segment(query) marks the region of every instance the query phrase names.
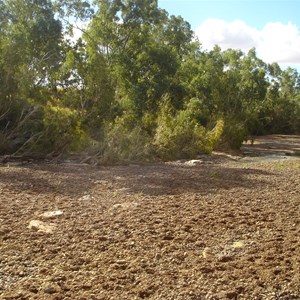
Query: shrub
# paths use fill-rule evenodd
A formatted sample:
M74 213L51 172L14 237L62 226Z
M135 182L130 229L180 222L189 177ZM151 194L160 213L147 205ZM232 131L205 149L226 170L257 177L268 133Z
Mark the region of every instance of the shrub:
M133 113L129 112L123 114L123 116L116 118L114 122L108 125L107 128L106 136L104 141L100 159L102 163L132 162L152 161L153 157L153 148L151 144L151 138L148 133L144 130L142 126Z
M81 127L81 123L78 114L75 110L57 105L53 105L49 101L46 106L43 107L43 135L38 143L37 142L36 148L43 152L49 153L50 152L61 152L66 150L70 151L74 151L80 148L86 143L87 137L85 133Z
M221 137L223 133L224 127L224 123L223 119L219 119L221 120L217 120L215 127L212 130L207 132L206 147L207 148L206 152L211 153L218 145L220 141Z
M249 132L244 122L237 120L233 118L227 118L224 123L224 127L223 132L220 143L222 147L232 149L239 150L243 142L244 141L248 139L249 133Z
M154 140L154 145L159 156L163 159L169 160L173 159L190 158L196 157L200 153L211 153L218 141L222 133L223 127L223 121L219 121L212 131L208 130L198 122L197 117L199 113L187 105L186 109L175 112L167 102L162 108L159 116L158 117L158 123ZM196 105L195 104L193 100L192 104L195 109Z

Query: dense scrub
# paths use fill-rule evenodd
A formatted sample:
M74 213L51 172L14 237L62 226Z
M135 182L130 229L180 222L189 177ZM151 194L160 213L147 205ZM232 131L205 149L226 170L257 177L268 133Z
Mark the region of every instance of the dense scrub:
M24 153L39 156L54 155L88 149L103 161L150 160L155 158L170 159L193 157L202 152L209 153L218 145L237 149L248 136L272 133L300 133L300 77L296 70L289 68L283 71L277 63L267 64L258 58L254 48L247 53L232 49L223 51L217 46L211 51L204 51L201 47L201 41L196 41L189 24L179 16L169 16L167 12L159 8L155 0L97 0L92 6L87 2L72 0L59 1L49 0L0 0L1 17L0 22L0 154ZM82 37L77 39L71 37L78 21L88 24L82 31Z

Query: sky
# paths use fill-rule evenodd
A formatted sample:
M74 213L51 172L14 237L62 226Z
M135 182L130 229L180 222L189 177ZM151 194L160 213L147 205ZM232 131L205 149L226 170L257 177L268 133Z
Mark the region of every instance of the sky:
M254 47L256 48L257 56L268 63L277 62L283 68L290 66L300 71L300 0L158 0L159 7L164 9L171 15L181 15L184 19L190 23L192 28L198 37L203 49L210 50L217 44L224 50L229 48L240 49L245 52Z

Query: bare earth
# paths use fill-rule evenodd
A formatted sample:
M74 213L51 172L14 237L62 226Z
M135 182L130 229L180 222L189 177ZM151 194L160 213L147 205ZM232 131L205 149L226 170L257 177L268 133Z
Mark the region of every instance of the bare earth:
M142 166L135 165L111 167L81 165L73 163L52 164L42 163L8 163L0 165L0 299L82 299L121 299L300 299L300 158L275 156L259 157L230 156L217 153L211 156L202 156L197 161L165 163ZM257 139L253 145L245 145L242 151L260 154L295 151L300 148L300 137L271 136Z

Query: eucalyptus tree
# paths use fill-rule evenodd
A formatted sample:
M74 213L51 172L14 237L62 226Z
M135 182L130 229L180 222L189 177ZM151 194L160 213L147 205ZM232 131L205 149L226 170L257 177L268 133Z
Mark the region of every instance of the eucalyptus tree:
M62 40L62 31L61 22L55 18L53 11L52 3L47 0L32 0L28 1L20 0L4 0L4 8L6 12L8 20L5 25L3 31L2 50L6 61L7 67L14 70L19 82L24 83L24 87L42 84L52 84L51 79L51 73L58 69L60 58L60 48Z
M272 64L268 65L268 75L270 79L270 85L266 96L266 100L263 111L264 123L266 130L272 133L300 133L300 75L295 69L289 68L282 70L276 62Z
M92 39L87 39L88 44L98 53L102 54L111 72L111 80L115 87L117 99L127 99L127 104L135 109L140 116L146 111L154 111L158 109L159 100L164 93L168 93L174 86L174 77L180 65L182 56L187 50L192 36L192 32L187 22L183 22L182 18L173 16L169 18L167 12L159 8L155 0L118 0L112 1L102 0L97 2L98 6L97 13L91 23L88 34Z
M54 74L59 70L61 54L62 30L60 21L55 18L52 7L52 3L47 0L2 0L0 4L2 13L1 17L0 42L0 96L1 108L5 110L1 115L0 123L2 134L14 144L21 144L32 136L35 129L39 121L34 124L29 125L32 119L37 117L36 112L37 102L41 102L43 91L46 87L55 88L56 83Z

